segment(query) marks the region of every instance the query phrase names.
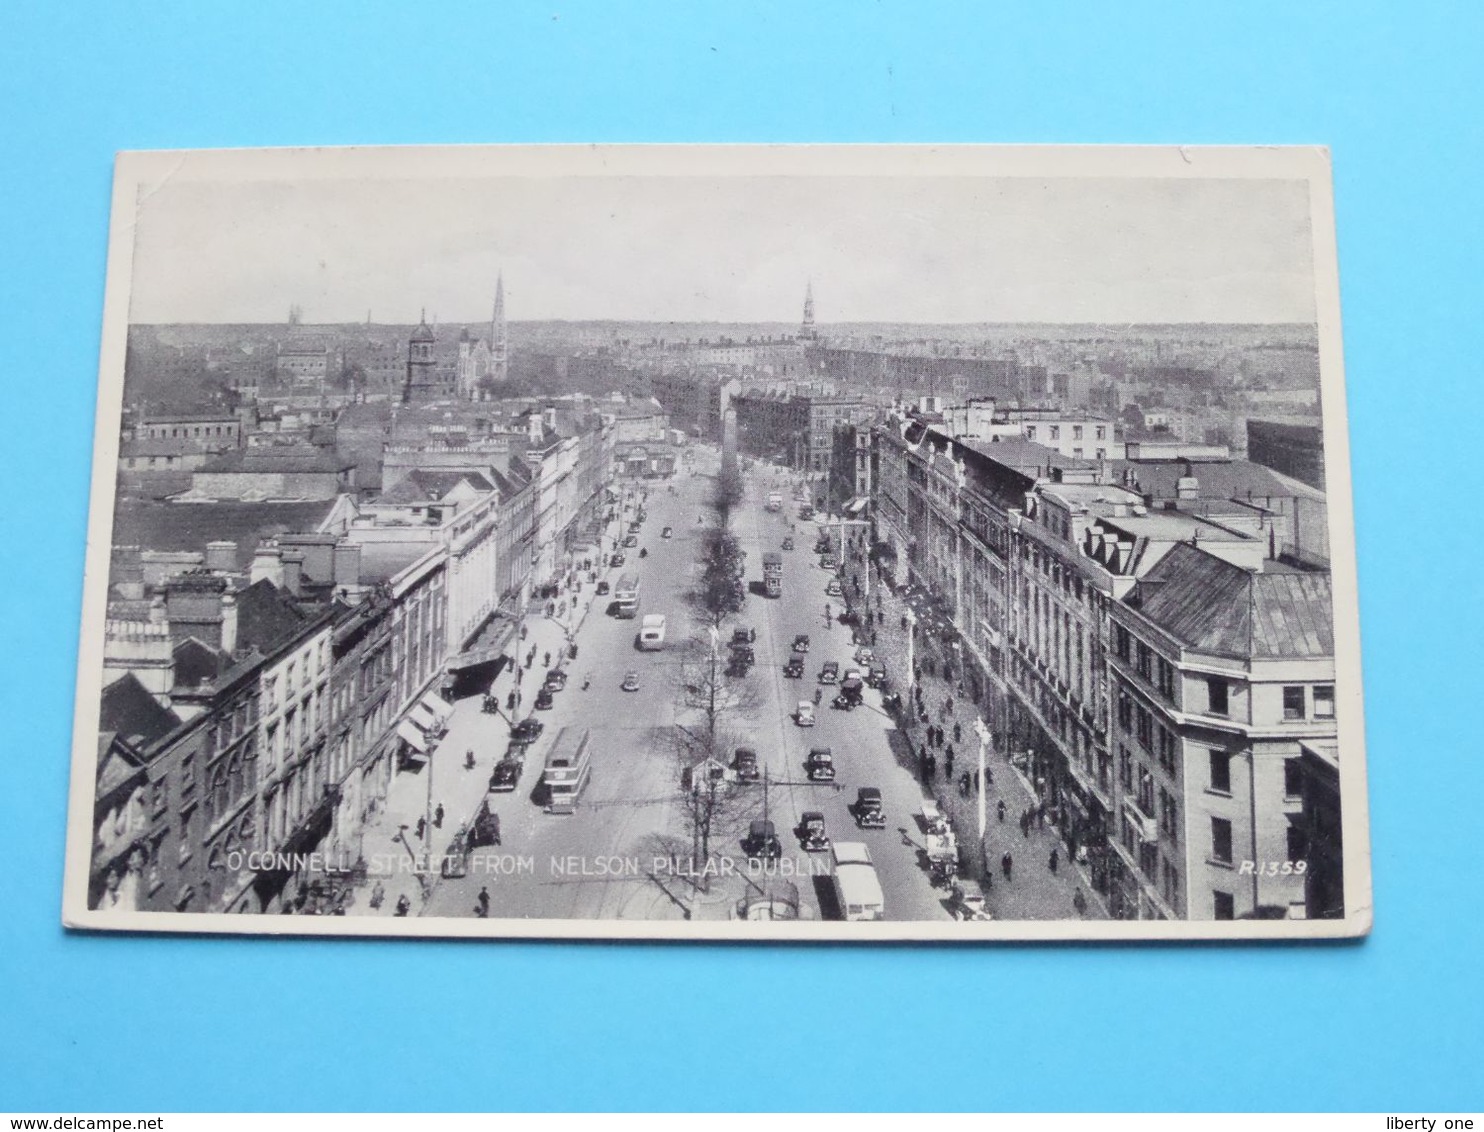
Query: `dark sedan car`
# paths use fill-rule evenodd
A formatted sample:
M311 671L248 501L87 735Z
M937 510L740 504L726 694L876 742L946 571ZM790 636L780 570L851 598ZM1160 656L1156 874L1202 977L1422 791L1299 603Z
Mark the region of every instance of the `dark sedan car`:
M512 743L527 745L535 742L544 730L544 725L541 721L534 718L528 717L515 725L510 732Z
M518 760L507 757L496 764L490 778L488 787L491 792L508 792L513 791L517 788L523 767L522 763Z
M535 710L550 710L554 704L554 697L552 692L546 688L542 688L537 694L534 704Z
M801 679L804 674L804 666L802 658L796 656L790 659L784 667L784 674L786 678L797 679Z

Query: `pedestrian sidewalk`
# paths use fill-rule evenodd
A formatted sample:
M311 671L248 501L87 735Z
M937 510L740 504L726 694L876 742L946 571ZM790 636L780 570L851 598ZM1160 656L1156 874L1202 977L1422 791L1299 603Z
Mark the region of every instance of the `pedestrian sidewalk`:
M961 845L972 848L967 855L971 876L984 880L990 912L998 919L1019 920L1076 918L1074 895L1081 890L1085 904L1084 919L1107 919L1106 908L1079 866L1067 859L1066 847L1054 825L1035 822L1022 834L1020 815L1040 803L1031 784L1009 761L1007 752L991 747L987 754L986 830L982 855L971 850L978 842L978 798L972 786L967 797L960 793L957 778L966 770L973 776L978 767L978 737L975 731L976 706L958 686L942 679L934 663L931 674L922 646L924 627L919 623L916 658L921 671L922 702L929 716L926 724L912 710L906 732L914 752L922 753L928 724L940 725L946 733L944 747L932 749L938 768L926 786L949 817ZM879 582L873 572L869 601L871 613L882 612L880 624L873 624L876 654L886 665L894 690L909 698L907 632L901 626L908 603ZM840 572L846 580L869 569L863 552L851 551ZM1011 875L1007 879L1000 868L1003 855L1011 856ZM851 593L851 607L864 615L865 601ZM950 774L945 755L950 744L956 753ZM1058 854L1055 874L1049 865L1053 848ZM998 818L998 803L1004 802L1004 820ZM945 710L945 701L952 697L952 712Z
M566 589L554 601L569 603L565 618L546 617L546 601L533 602L523 622L528 632L523 642L518 636L508 646L516 665L505 667L490 687L500 711L484 713L482 693L456 700L443 737L432 748L428 762L420 769L395 771L387 796L363 830L362 855L371 868L365 882L356 892L349 914L394 916L399 898L406 896L411 915L419 915L440 881L440 867L460 827L472 821L485 797L490 774L507 749L510 724L507 702L512 691L521 691L516 718L526 717L547 669L540 665L549 652L552 664L569 663L567 650L597 600L596 587L583 573L575 593ZM371 891L379 881L385 894L379 909L370 908ZM428 821L428 813L441 805L445 809L441 825ZM594 550L593 557L600 581L609 573ZM423 841L416 837L418 820L427 824ZM465 768L466 753L473 751L474 768ZM612 526L603 533L612 538Z

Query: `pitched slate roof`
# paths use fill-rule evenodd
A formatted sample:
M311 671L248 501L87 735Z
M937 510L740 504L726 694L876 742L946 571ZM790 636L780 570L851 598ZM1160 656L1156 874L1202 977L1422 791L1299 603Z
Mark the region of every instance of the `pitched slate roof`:
M99 725L100 731L115 732L133 746L144 746L157 740L179 724L181 720L174 711L161 705L132 673L128 673L105 688L101 696Z
M1125 601L1190 648L1210 653L1256 659L1331 657L1334 653L1332 594L1329 573L1285 571L1258 573L1245 570L1185 542L1173 547L1130 592Z
M380 497L380 502L393 503L419 503L443 499L461 483L466 482L478 492L492 492L495 488L488 478L476 471L439 470L418 468L413 470Z
M114 546L134 546L157 551L204 551L208 541L229 539L237 544L237 569L247 569L259 542L286 533L315 531L337 502L333 499L302 502L244 502L180 503L122 500L115 506Z
M238 650L255 648L267 655L303 628L311 618L269 580L264 578L238 593Z

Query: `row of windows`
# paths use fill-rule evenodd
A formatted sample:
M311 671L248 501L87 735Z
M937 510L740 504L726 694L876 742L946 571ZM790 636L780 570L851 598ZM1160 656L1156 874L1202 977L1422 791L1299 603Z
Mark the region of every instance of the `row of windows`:
M1047 429L1049 439L1053 441L1061 440L1062 425L1048 425ZM1084 439L1085 428L1081 425L1072 425L1071 430L1071 439L1076 440ZM1095 439L1099 441L1107 440L1107 426L1099 425L1094 428ZM1037 439L1037 425L1027 425L1025 431L1026 438L1033 441Z

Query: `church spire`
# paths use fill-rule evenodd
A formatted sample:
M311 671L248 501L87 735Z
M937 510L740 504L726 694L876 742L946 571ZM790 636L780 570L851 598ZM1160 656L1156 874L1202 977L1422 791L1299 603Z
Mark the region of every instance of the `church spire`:
M812 279L806 283L806 291L803 310L803 316L799 336L803 339L812 339L816 338L814 300L812 290Z
M508 376L508 344L503 283L503 272L498 272L491 327L491 377L498 382L503 382Z

